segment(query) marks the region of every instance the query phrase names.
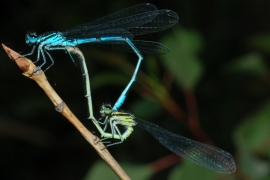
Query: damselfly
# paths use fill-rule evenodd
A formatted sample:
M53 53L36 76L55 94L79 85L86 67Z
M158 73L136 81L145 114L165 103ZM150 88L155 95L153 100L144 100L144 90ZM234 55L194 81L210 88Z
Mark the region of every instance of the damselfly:
M105 125L103 130L101 131L101 135L103 138L103 140L106 144L106 140L111 138L119 141L108 145L112 145L121 143L127 138L128 138L133 131L133 126L138 126L147 131L157 140L164 146L171 151L184 158L196 164L204 167L211 170L222 173L231 173L235 172L236 168L234 159L231 154L219 148L208 145L189 139L177 134L168 131L156 125L138 118L131 114L123 111L114 111L110 105L106 104L101 106L100 114L105 120L101 123ZM125 131L122 133L119 126L124 127ZM111 132L106 132L109 124Z
M159 11L154 5L148 3L136 5L101 18L93 22L80 25L62 32L53 31L42 34L38 36L35 32L26 33L26 43L33 46L32 51L24 56L32 55L34 52L36 47L38 47L37 54L37 62L42 56L43 62L40 66L41 68L46 62L46 54L52 62L47 69L53 65L54 61L49 51L56 50L65 50L70 54L66 47L71 46L75 47L80 44L89 43L96 46L131 52L134 52L139 58L132 77L130 81L116 102L113 108L115 110L119 109L124 102L129 89L135 80L143 57L142 54L146 53L155 54L163 54L169 52L169 49L164 45L157 42L137 40L133 40L134 35L148 34L166 29L177 23L178 19L178 15L173 11L164 9Z

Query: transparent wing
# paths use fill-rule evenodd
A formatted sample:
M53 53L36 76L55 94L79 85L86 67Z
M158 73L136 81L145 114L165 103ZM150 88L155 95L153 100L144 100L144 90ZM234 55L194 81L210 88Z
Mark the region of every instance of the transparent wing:
M175 12L168 10L154 10L156 11L152 11L129 16L111 21L98 25L96 25L92 26L88 24L79 26L76 27L63 32L61 33L66 37L77 35L75 36L79 37L84 38L83 34L90 34L99 31L101 31L109 29L119 29L119 28L127 30L133 34L134 35L142 34L151 33L163 30L168 28L174 25L178 20L178 16Z
M98 28L101 24L105 24L109 22L113 22L113 21L131 16L142 13L146 12L153 11L157 10L156 6L152 5L154 4L146 3L142 3L144 4L140 4L127 8L114 13L103 17L96 20L95 21L80 25L74 27L69 29L64 32L67 36L72 34L75 33L77 34L78 33L84 29L87 28L91 29L89 28L93 27Z
M165 10L167 9L163 10L153 11L151 15L155 16L156 17L150 20L146 23L142 24L139 26L132 26L128 27L128 31L135 35L147 34L156 32L164 30L171 27L177 23L179 18L177 14L174 12L170 10ZM150 15L150 11L149 13L144 13L146 17Z
M132 42L139 50L142 54L165 54L169 52L169 48L161 43L150 41L132 40ZM108 49L124 51L125 52L134 52L134 51L126 42L122 41L104 41L106 42L96 43L91 43L91 45L93 45L97 47L100 47Z
M109 15L105 16L94 21L80 26L91 26L103 24L108 22L111 21L118 19L123 18L137 14L143 13L146 12L153 11L157 10L157 7L155 5L148 3L142 3L144 4L139 4L125 9L121 10Z
M231 173L235 172L236 168L235 162L232 156L227 152L221 149L192 140L179 135L175 134L163 129L156 125L137 118L134 120L138 123L137 125L147 131L156 139L163 145L171 151L184 158L196 164L217 172L224 173Z
M121 36L119 37L127 37L132 40L135 35L151 33L163 30L168 28L174 25L178 20L178 16L175 12L168 10L158 10L154 5L148 3L140 4L120 11L107 16L101 18L93 22L77 26L61 33L68 39L90 38L109 37ZM132 41L137 48L144 54L164 54L170 51L167 47L160 43L148 41ZM100 47L107 48L129 52L135 52L123 41L105 41L101 42L96 42L91 44Z

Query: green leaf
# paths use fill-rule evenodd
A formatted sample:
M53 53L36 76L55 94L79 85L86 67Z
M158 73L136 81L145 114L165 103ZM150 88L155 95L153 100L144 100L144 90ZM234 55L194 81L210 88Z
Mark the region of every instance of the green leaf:
M241 139L246 144L249 149L256 150L260 150L258 149L265 147L266 149L266 145L268 145L264 143L267 142L270 137L270 102L269 102L256 112L245 119L238 127L236 131L236 137ZM270 148L270 144L269 143L268 148Z
M224 68L224 72L228 73L237 72L242 73L253 74L261 77L265 77L267 75L268 71L267 65L266 65L262 56L258 53L252 53L245 55L236 59L229 64Z
M175 167L169 176L168 180L195 180L199 179L208 180L213 180L220 179L227 180L231 179L233 175L223 174L212 171L197 165L188 161L184 160L183 160L180 165Z
M243 123L239 124L238 128L236 129L234 137L237 148L238 160L239 167L241 170L243 172L253 179L259 179L267 177L270 172L270 166L267 160L260 158L260 156L265 156L270 158L270 146L269 142L270 136L270 101L267 104L244 120Z
M252 150L248 148L247 144L245 144L245 142L238 139L237 144L237 149L238 165L238 169L244 173L249 177L253 179L260 179L266 177L268 177L267 176L269 172L269 164L265 161L262 160L255 156L255 154L250 151Z
M132 107L130 107L132 113L136 115L136 117L142 117L146 119L154 118L159 116L159 113L157 112L161 112L161 106L157 103L148 99L142 98L141 98L136 101L136 102L132 104Z
M100 180L104 179L113 180L119 180L118 176L114 173L108 165L103 161L99 161L95 163L91 169L86 175L84 179L85 180ZM121 166L131 179L146 180L150 178L152 176L153 172L150 166L146 165L137 165L126 163L120 163Z
M202 39L200 35L197 31L193 30L188 30L181 28L175 28L173 33L170 34L165 37L162 42L163 43L170 48L170 53L163 56L163 62L165 66L172 72L176 79L177 83L185 89L190 89L195 87L201 77L203 72L203 68L198 57L198 53L202 50L203 43Z
M254 47L259 49L259 50L263 51L267 53L270 53L270 34L259 34L254 36L250 38L249 39L249 44Z

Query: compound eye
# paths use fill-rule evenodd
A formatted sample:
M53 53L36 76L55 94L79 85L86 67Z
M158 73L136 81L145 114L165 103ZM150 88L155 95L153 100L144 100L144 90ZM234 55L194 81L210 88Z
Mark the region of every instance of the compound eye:
M103 106L107 109L112 109L111 105L110 104L106 104Z
M37 33L28 33L30 34L26 34L25 40L27 44L32 45L32 44L36 44L38 39L37 35L35 34Z
M32 39L37 38L37 35L35 34L30 34L29 37L34 38Z

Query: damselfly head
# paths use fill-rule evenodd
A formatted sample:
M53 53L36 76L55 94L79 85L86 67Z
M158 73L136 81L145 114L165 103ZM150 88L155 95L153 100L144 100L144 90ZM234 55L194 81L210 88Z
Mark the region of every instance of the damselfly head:
M38 39L38 37L36 33L34 32L31 32L27 33L25 38L26 44L32 45L37 43Z
M110 115L112 112L112 108L110 104L102 104L100 111L102 117L104 117Z

